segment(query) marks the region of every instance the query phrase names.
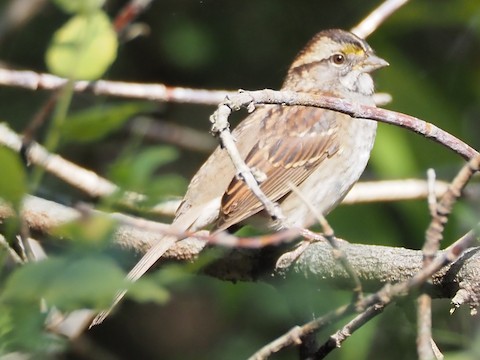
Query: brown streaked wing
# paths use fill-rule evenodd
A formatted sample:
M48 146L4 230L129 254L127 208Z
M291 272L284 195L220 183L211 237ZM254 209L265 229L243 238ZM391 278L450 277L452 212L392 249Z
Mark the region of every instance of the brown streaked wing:
M218 146L197 172L192 179L182 202L178 208L173 222L177 228L188 229L195 231L209 224L197 223L200 213L205 214L205 205L216 199L220 200L232 180L235 176L236 171L226 150ZM232 133L232 135L236 141L237 148L241 156L244 158L249 154L258 141L258 137L250 135L259 133L262 123L262 119L269 115L272 106L259 106L256 110L236 126ZM218 216L218 211L211 215Z
M295 106L296 107L279 107L270 113L270 117L263 119L263 125L260 130L259 141L252 149L245 160L248 166L264 173L268 178L259 186L268 198L276 202L290 192L289 183L298 186L311 174L326 157L333 155L338 149L337 137L331 131L338 126L335 112L316 108ZM242 180L234 178L231 182L223 196L220 214L216 229L225 229L262 210L263 206ZM295 121L294 125L290 125L291 131L286 135L284 131L288 121Z

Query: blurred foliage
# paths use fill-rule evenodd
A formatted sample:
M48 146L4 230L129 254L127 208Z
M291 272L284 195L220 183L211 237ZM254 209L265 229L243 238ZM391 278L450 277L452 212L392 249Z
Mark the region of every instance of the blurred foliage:
M41 302L65 310L85 306L100 308L107 305L118 287L124 287L123 275L134 259L111 249L110 242L116 225L100 217L89 217L60 228L54 237L41 239L52 255L45 261L3 271L0 286L0 354L13 351L36 352L38 358L46 359L61 350L62 358L85 359L121 358L216 359L242 359L292 327L349 301L351 294L321 287L301 277L288 282L231 284L200 276L189 276L212 258L207 253L198 264L165 266L134 286L128 296L147 304L124 303L106 324L89 332L73 347L42 329L47 313L39 312ZM263 0L259 1L172 0L156 1L137 19L149 28L148 34L127 42L113 34L112 20L126 0L44 0L32 17L15 27L15 19L7 9L19 0L0 1L0 60L7 66L44 72L53 71L66 77L160 83L198 88L243 89L278 88L293 57L316 31L330 27L351 28L376 6L380 1ZM375 75L378 92L389 92L395 100L386 107L429 121L462 139L475 148L480 148L478 117L480 113L480 4L470 0L413 0L384 23L368 40L379 55L392 64ZM208 131L210 124L205 106L150 103L73 93L70 83L60 92L58 105L35 138L62 155L114 181L121 189L142 192L151 198L145 206L184 192L188 181L206 156L175 147L174 138L170 144L154 144L128 131L129 121L139 114ZM354 242L421 248L429 218L425 201L340 207L328 217L338 236ZM425 178L426 169L433 166L439 179L450 180L462 165L464 160L441 146L405 130L380 123L376 145L364 179ZM410 299L387 308L384 313L357 332L330 355L330 359L415 358L415 310ZM48 176L36 176L10 151L0 148L0 197L17 207L27 187L38 179L37 194L46 194L60 202L93 201ZM434 336L447 359L478 359L478 321L462 309L449 316L447 301L434 301ZM50 93L0 87L0 119L21 133L51 97ZM447 227L445 245L455 240L478 219L478 205L473 201L461 201ZM0 228L10 242L16 241L11 234L18 224L6 223ZM117 211L114 197L98 203L103 210ZM278 353L273 359L293 359L298 356L294 349ZM336 323L317 335L320 343L339 327ZM89 340L101 352L77 352Z
M160 177L155 176L155 172L164 165L173 161L178 157L178 153L174 148L165 146L152 146L134 152L131 148L123 153L109 169L109 177L123 189L135 191L148 196L145 205L149 204L152 206L158 203L160 200L174 196L179 196L185 192L187 186L185 179L176 174L164 174Z
M26 176L22 162L18 154L9 149L0 146L0 164L2 164L2 170L3 174L0 178L0 198L10 204L16 209L18 209L22 199L26 192L27 188Z
M108 104L103 104L86 108L70 114L66 120L65 124L62 128L62 134L61 141L65 143L72 142L83 142L87 143L101 140L114 131L120 128L133 116L145 111L152 111L154 108L152 104L135 102L136 103Z

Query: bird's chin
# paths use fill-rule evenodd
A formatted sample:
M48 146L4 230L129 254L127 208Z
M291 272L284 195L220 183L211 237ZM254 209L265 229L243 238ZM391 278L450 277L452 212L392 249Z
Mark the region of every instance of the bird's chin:
M372 77L369 75L371 74L364 73L360 74L357 80L357 91L365 95L371 96L374 92L374 83Z
M350 73L340 79L341 84L352 92L359 93L363 95L370 96L374 93L374 83L372 77L367 73L358 73L352 70Z

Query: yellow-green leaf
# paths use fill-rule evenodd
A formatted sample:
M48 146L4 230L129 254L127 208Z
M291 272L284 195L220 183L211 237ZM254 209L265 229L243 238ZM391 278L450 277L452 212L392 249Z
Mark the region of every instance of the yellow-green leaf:
M116 34L108 17L101 11L97 11L86 15L77 15L73 17L56 32L46 53L46 62L50 71L60 76L76 79L82 79L93 80L102 76L115 59L118 45Z

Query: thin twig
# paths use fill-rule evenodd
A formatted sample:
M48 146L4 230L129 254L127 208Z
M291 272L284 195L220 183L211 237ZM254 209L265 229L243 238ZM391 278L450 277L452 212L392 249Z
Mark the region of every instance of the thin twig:
M212 123L212 133L219 136L222 145L228 153L239 177L243 180L252 192L262 204L265 210L272 218L275 222L279 224L281 228L289 228L289 225L285 223L285 218L281 211L280 207L266 196L260 188L259 183L241 156L236 146L235 141L230 131L228 119L232 112L241 109L238 107L231 107L228 100L219 106L210 119ZM254 111L250 107L249 110Z
M333 257L337 260L345 270L351 279L353 284L353 291L354 295L353 304L360 300L363 296L362 284L355 270L351 265L345 253L339 246L332 227L330 225L323 214L319 213L317 210L298 188L293 184L289 185L292 190L302 201L307 206L309 210L316 218L322 228L324 237L329 243L332 248ZM303 232L303 234L311 233L307 228Z
M0 248L2 248L6 250L11 257L15 263L24 265L25 262L10 245L2 234L0 234Z
M296 326L280 337L263 347L250 357L249 360L262 360L267 358L273 354L286 347L293 345L297 345L302 341L301 339L314 332L353 313L355 310L353 306L349 305L344 305L332 311L321 317L307 323L302 326Z
M402 6L406 4L409 0L386 0L357 25L351 29L351 32L362 38L367 38L371 34L389 17Z
M427 198L428 206L430 214L433 217L435 213L436 215L437 197L437 192L435 191L436 179L436 174L434 169L431 168L427 170L427 189L428 193Z
M417 303L417 352L419 360L432 360L434 356L433 350L431 345L432 337L432 299L430 295L425 293L418 296Z
M418 296L417 303L417 352L420 360L430 360L434 358L433 350L431 346L432 336L432 299L430 295L425 292ZM429 211L432 219L437 215L437 204L436 197L433 191L433 185L435 181L435 171L432 169L428 169L427 174L428 183L429 187L428 204ZM427 258L424 252L424 259L423 266L426 267L431 262L432 258ZM432 241L434 240L430 237L426 237L425 242ZM432 244L426 245L424 247L432 246Z
M452 181L447 191L436 206L436 216L433 217L426 232L427 241L426 242L423 250L426 258L431 259L434 257L440 246L440 242L443 236L443 230L448 220L448 216L452 210L454 204L471 178L480 168L480 155L477 155L467 162Z
M150 4L153 0L132 0L125 4L115 17L114 22L114 27L116 32L120 33L125 30L125 28L141 14Z
M315 353L313 359L316 360L324 359L331 351L337 348L340 348L343 342L349 337L357 330L364 325L369 321L375 317L383 312L385 306L382 304L376 304L371 306L357 316L349 322L343 328L332 335L330 337Z
M34 252L31 246L30 241L30 231L23 217L20 217L20 235L16 237L20 243L25 256L27 261L30 262L34 262L37 260Z
M447 191L436 206L436 215L438 216L433 217L426 233L427 240L423 249L424 257L424 273L428 273L428 269L439 265L439 262L451 262L453 258L457 258L465 249L465 243L470 244L478 234L477 229L474 229L449 247L446 252L442 257L435 257L438 250L444 227L454 204L461 194L464 188L475 172L479 171L480 163L480 155L477 155L464 165L452 182Z
M431 347L433 351L433 353L435 357L435 359L439 360L443 360L444 358L444 356L433 339L430 339Z

